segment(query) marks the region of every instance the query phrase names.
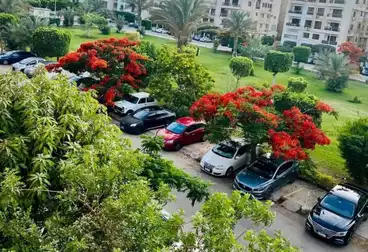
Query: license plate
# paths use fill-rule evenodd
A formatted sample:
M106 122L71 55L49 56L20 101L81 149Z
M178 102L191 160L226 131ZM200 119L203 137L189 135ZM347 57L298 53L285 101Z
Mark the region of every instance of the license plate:
M207 168L204 168L205 171L210 172L211 172L211 169Z
M317 234L322 237L326 238L327 236L327 235L322 233L318 231L317 230Z

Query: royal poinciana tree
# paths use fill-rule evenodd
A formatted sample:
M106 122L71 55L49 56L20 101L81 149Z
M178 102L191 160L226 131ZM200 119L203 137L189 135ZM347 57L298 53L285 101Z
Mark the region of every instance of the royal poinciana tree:
M354 43L350 41L345 41L347 42L343 42L338 48L337 51L349 57L350 63L351 63L355 64L359 62L359 58L363 55L363 50Z
M127 93L132 89L138 89L143 84L141 80L146 74L146 70L143 64L147 58L135 52L134 48L138 45L138 42L129 41L126 37L122 39L111 38L89 42L81 44L79 49L75 52L70 53L61 58L57 64L49 65L47 70L51 71L56 70L60 67L73 73L79 74L85 72L91 73L96 79L96 83L86 87L85 90L93 89L97 90L106 105L111 105L116 96L121 96L125 93Z
M208 132L211 132L209 139L213 141L220 141L229 138L236 128L242 130L243 137L252 143L252 159L256 159L256 144L268 142L272 148L274 155L286 159L295 159L302 160L308 157L306 149L314 149L316 145L328 145L330 141L323 131L314 124L312 117L306 114L298 108L294 107L281 113L276 111L274 107L273 100L274 96L279 93L284 92L285 87L281 85L275 85L268 89L258 90L251 86L247 86L237 89L236 91L223 94L207 94L194 103L190 110L191 114L197 118L203 119L207 122ZM333 109L328 105L322 102L317 102L314 109L324 112L332 112Z

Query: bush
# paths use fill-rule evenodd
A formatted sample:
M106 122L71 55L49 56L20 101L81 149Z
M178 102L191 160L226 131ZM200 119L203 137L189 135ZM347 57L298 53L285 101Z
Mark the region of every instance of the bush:
M278 47L277 50L281 52L288 52L288 53L292 52L292 48L290 47L280 46L282 47Z
M368 154L367 150L368 142L368 118L361 118L354 121L348 121L340 130L338 138L339 145L338 145L341 155L345 160L345 165L348 170L350 175L356 180L361 183L368 183Z
M293 48L294 60L295 61L299 63L302 62L306 64L311 53L311 48L304 46L296 46Z
M293 58L293 54L291 53L284 53L277 51L269 51L266 55L264 63L264 69L267 71L274 73L274 75L281 72L288 72L292 64Z
M288 88L290 91L300 93L304 92L308 85L308 82L302 77L297 78L291 77L288 80Z
M335 92L342 92L344 88L346 88L348 84L348 82L349 76L345 75L344 75L334 78L330 78L326 80L326 86L327 90L329 90Z
M283 46L284 47L293 48L298 44L296 42L292 41L284 41Z
M49 25L53 25L54 24L59 27L61 22L60 18L50 18L49 21Z
M359 99L356 95L353 100L349 100L349 102L358 104L362 103L361 99Z
M312 53L319 53L321 51L327 50L329 52L335 52L336 50L336 48L332 46L328 45L320 44L316 45L313 45L311 49L312 49Z
M145 30L152 30L152 22L149 20L142 20L141 25L143 25L141 26L145 28Z
M116 11L116 13L115 11L116 15L121 16L123 16L125 20L126 21L130 23L134 22L132 23L134 23L136 19L136 15L134 13L123 11Z
M254 75L253 62L250 58L240 56L239 57L235 57L231 58L229 65L230 68L232 73L236 78L237 80L236 85L236 89L238 86L239 80L250 75L253 68L253 73Z
M68 54L71 38L71 34L67 31L63 31L56 28L48 27L40 27L36 29L33 35L32 49L38 56L43 57L59 57L64 56L67 52Z
M214 53L217 53L219 45L220 45L220 40L219 39L215 39L213 43L213 49Z
M270 36L263 36L261 40L263 45L265 45L272 46L274 42L274 37Z
M74 16L69 20L68 18L64 18L63 22L63 26L68 27L72 27L74 24ZM84 17L80 17L79 22L81 24L85 24L85 22L83 18Z
M331 190L335 185L339 183L339 181L330 175L324 174L318 171L316 166L315 165L312 161L313 160L307 159L309 160L302 161L300 164L300 172L301 178L303 178L309 182L327 190Z
M134 41L138 41L140 40L140 36L138 32L128 32L124 34L124 37L127 37L129 40Z
M110 27L107 25L105 26L103 26L99 27L99 31L100 30L102 34L107 35L109 35L111 31Z
M13 24L17 22L17 18L14 15L6 13L0 13L0 28L2 29L9 24Z

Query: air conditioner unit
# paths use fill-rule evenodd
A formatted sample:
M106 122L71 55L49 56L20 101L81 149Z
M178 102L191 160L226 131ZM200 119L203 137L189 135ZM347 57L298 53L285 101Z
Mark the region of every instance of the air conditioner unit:
M306 29L305 27L306 31L310 31L310 27L306 27Z

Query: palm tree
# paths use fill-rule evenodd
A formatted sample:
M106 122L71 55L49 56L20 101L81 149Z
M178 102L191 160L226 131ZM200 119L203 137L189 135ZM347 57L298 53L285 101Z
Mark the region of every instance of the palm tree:
M89 0L83 2L78 9L77 12L79 16L83 16L85 14L92 13L96 13L105 16L109 15L108 14L106 3L106 1L104 0Z
M151 13L151 17L152 21L158 24L161 24L168 28L177 39L177 44L180 49L184 45L188 44L190 38L192 34L199 26L206 15L208 8L205 4L203 0L164 0L159 7L152 9Z
M248 14L246 12L240 11L233 11L231 14L229 19L225 19L224 22L224 26L230 34L234 39L233 55L237 57L238 42L240 37L246 37L251 29L253 28L253 22L248 18Z
M18 14L24 12L26 8L26 5L23 0L0 0L0 14L1 12L13 14Z
M135 10L136 8L137 16L137 21L138 27L140 30L141 26L142 16L142 11L147 10L152 6L153 6L153 0L127 0L127 4L128 4L134 8Z
M73 8L69 7L66 7L68 8L62 10L60 13L64 18L64 26L73 26L74 22L75 10Z

